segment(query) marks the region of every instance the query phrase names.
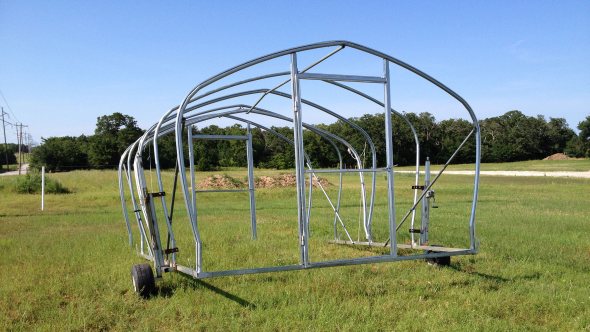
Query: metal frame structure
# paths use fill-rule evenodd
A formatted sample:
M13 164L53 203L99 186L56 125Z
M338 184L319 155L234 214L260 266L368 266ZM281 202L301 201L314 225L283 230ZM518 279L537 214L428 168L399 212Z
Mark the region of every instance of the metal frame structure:
M481 146L479 125L473 110L462 97L429 75L391 56L358 44L346 41L330 41L297 47L266 55L231 68L200 83L189 92L180 105L171 109L123 153L119 165L119 187L123 213L131 246L133 238L125 191L126 183L139 235L140 254L153 262L157 278L164 272L177 271L199 279L211 277L348 265L444 257L477 253L475 223L479 178ZM299 264L230 270L208 271L203 265L203 244L200 233L195 175L193 139L233 139L246 141L248 165L248 188L250 203L252 239L256 241L256 205L254 191L254 170L251 125L259 128L292 145L295 153L295 166L299 255ZM420 144L416 130L406 116L392 108L390 67L391 63L424 79L448 94L464 107L474 127L431 181L428 160L424 185L420 185ZM469 249L428 246L428 235L431 200L434 196L433 186L457 154L470 138L475 140L475 172L469 224ZM389 247L389 254L367 257L312 262L309 249L312 183L318 173L339 173L338 195L334 204L324 187L319 186L333 211L334 243L341 244L379 246ZM382 107L385 113L385 144L386 166L381 168L377 167L376 147L370 135L358 125L324 106L302 97L301 82L308 80L323 82ZM416 155L413 205L400 220L396 219L392 115L401 117L414 134ZM382 64L382 74L378 76L316 73L310 70L346 48L371 56ZM343 173L358 172L364 235L366 241L354 241L348 231L340 212ZM177 186L182 193L195 247L195 268L177 264L175 254L178 250L172 225L175 198ZM344 138L303 121L304 108L324 113L358 131L365 139L370 151L370 166L366 166L353 145ZM303 131L308 130L318 135L333 147L339 157L339 167L335 169L313 169L311 160L304 150ZM389 239L381 244L373 241L372 227L377 173L385 173L387 180L387 216ZM177 159L171 205L166 202L158 151L158 139L166 135L174 135ZM223 118L246 124L248 133L244 136L194 135L192 129L194 125L217 118ZM218 87L214 87L264 63L285 58L291 63L288 71L276 72L234 81ZM153 149L158 192L149 192L142 163L144 151L151 145ZM260 107L266 97L291 100L292 117ZM270 118L291 123L293 127L293 141L259 122L257 118ZM330 48L328 54L302 69L297 62L302 53ZM383 85L383 95L379 99L342 82ZM163 247L158 224L155 200L159 197L166 227L167 243ZM410 244L398 244L396 238L397 232L409 217ZM282 77L287 78L268 88L233 91L251 83L264 84ZM356 163L353 169L344 169L341 146L349 151ZM422 203L420 229L414 228L417 207ZM399 255L399 247L417 250L417 254ZM185 166L184 145L188 143L189 167ZM369 198L367 194L366 174L371 176ZM244 101L250 96L259 96L254 103ZM339 227L348 240L340 240ZM289 92L279 91L284 87L291 87ZM306 188L306 176L310 187Z

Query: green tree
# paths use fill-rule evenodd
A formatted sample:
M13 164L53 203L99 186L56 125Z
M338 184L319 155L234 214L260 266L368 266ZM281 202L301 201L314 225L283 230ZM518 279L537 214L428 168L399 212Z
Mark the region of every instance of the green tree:
M84 136L77 137L64 136L66 137L54 137L43 139L41 145L33 149L31 159L31 166L35 168L41 168L41 166L45 166L47 170L52 172L59 171L67 171L75 169L89 168L87 151L88 138Z
M422 161L429 157L431 161L440 162L438 156L440 149L440 132L434 116L426 111L417 115L413 113L409 113L406 115L414 126L417 132L420 142L420 155Z
M482 161L487 162L502 162L539 159L544 157L549 154L546 148L547 137L546 132L547 128L547 124L542 116L534 117L530 117L525 115L519 111L515 110L506 113L500 116L486 119L481 122L483 150L482 157Z
M136 140L143 134L143 130L138 127L136 122L133 117L116 112L110 115L105 115L97 118L97 122L95 131L95 135L91 137L88 154L91 166L99 168L110 167L115 167L119 164L120 157L126 148Z
M438 126L440 131L440 148L439 152L436 156L435 162L440 163L444 163L449 159L473 128L473 124L471 122L461 119L448 119L440 122ZM455 157L452 163L470 163L475 161L475 140L473 135L472 135Z
M203 140L194 140L194 146L195 166L197 170L204 171L214 170L220 166L219 159L220 150L225 149L224 141ZM193 133L202 134L219 135L223 133L222 129L215 125L211 125L200 130L196 129Z
M543 147L547 155L553 154L555 153L564 152L567 144L575 135L574 131L571 129L569 127L566 120L562 118L550 118L546 125L545 136L546 140Z
M260 166L269 168L282 169L294 168L294 150L293 146L274 135L266 131L263 133L265 145L263 161L259 163ZM293 132L291 128L287 127L273 127L270 128L292 140L293 138Z
M587 116L584 120L579 123L577 127L580 131L579 136L573 136L567 144L566 149L567 154L573 157L590 157L590 116Z
M16 157L14 148L18 146L15 144L7 144L7 146L6 147L3 143L1 146L0 144L0 169L4 170L7 169L6 166L8 162L8 165L17 163L17 159Z

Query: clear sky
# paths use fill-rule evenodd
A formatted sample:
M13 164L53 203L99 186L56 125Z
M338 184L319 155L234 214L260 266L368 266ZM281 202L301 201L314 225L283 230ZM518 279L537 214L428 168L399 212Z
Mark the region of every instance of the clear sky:
M227 68L264 54L299 45L328 40L348 40L371 47L410 63L446 84L461 95L471 104L479 118L497 116L515 108L530 116L564 117L572 128L590 113L590 1L276 1L48 1L0 0L0 103L10 115L9 122L23 122L38 143L42 137L93 134L97 116L119 112L134 116L143 129L156 122L163 113L180 102L197 83ZM405 98L406 111L432 111L428 95L414 96L410 91L406 97L393 92L393 98ZM16 141L15 129L8 127L8 141ZM455 117L443 112L436 119Z

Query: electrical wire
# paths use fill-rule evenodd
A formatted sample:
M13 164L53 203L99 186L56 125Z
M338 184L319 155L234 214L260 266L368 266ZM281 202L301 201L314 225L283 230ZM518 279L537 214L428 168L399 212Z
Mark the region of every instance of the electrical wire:
M5 104L7 108L12 116L17 122L22 122L16 116L12 110L6 99L6 98L1 89L0 90L0 95L4 101Z

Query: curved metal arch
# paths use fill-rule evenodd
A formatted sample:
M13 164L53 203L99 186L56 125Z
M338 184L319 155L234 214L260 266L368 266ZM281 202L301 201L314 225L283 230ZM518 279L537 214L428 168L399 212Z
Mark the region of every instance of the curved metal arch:
M251 94L262 93L263 95L272 94L286 98L291 98L291 95L283 92L274 91L274 89L258 89L235 93L215 98L190 107L185 111L189 112L214 103ZM374 146L370 137L361 127L322 106L303 99L302 102L327 113L348 124L359 131L367 140L372 150L373 160L373 167L376 167L376 158ZM283 75L284 71L280 73L265 75L233 83L195 97L192 101L196 101L206 96L226 89L257 80ZM414 127L404 114L402 114L391 108L391 111L396 115L401 117L408 125L413 133L416 144L416 168L415 183L417 186L419 179L419 141ZM348 86L335 82L329 82L341 87L374 102L379 105L383 106L385 105L374 98ZM372 208L367 215L367 211L363 212L366 237L370 240L371 235L370 232L372 213ZM169 121L172 113L176 111L179 107L175 107L166 113L161 119L156 127L156 133L164 121ZM412 213L412 228L415 218L415 210ZM214 110L219 110L232 107L233 105L218 108ZM417 192L414 192L414 203L416 203L417 196ZM320 62L317 62L312 65L307 67L306 70L314 66ZM252 105L247 113L249 113L254 105ZM155 149L156 156L155 160L158 160L157 153ZM373 191L374 193L374 183L372 183ZM205 112L211 112L211 109ZM197 113L202 115L202 112Z
M477 202L480 172L481 146L480 128L476 116L471 107L464 99L451 89L429 75L410 65L398 59L381 52L375 50L358 44L347 41L329 41L296 47L273 53L254 59L233 67L207 79L193 88L184 99L180 105L176 123L176 131L181 130L181 126L182 116L185 112L192 98L201 90L205 87L221 79L241 70L275 58L309 50L335 46L349 47L366 53L371 54L384 60L395 64L423 78L441 89L462 104L469 114L472 120L474 126L476 145L476 159L473 196L471 212L469 224L470 226L470 249L475 252L476 251L475 234L475 217ZM182 137L176 134L177 152L180 152L179 156L183 156L182 151L179 151L177 147L182 146ZM181 179L184 187L186 184L186 179ZM185 189L182 193L186 195ZM179 167L184 166L179 163Z
M141 169L141 162L142 154L141 152L150 141L159 136L154 135L155 131L155 126L153 126L127 150L128 162L130 162L132 152L131 150L137 146L137 151L135 155L135 169ZM224 114L192 115L194 116L187 118L186 125L188 126L203 121L234 113L245 113L247 108L240 108L236 110L224 112ZM338 214L341 194L341 183L340 181L337 207L335 210L336 215L348 237L352 241L344 223ZM256 113L274 117L288 121L292 121L289 118L269 111L264 111L256 109ZM142 174L136 173L135 177L138 188L138 194L142 195L143 191L142 188L145 187L145 183L141 180ZM325 137L325 132L318 128L306 124L306 127L323 137L333 144L329 137ZM201 245L200 234L199 232L193 232L198 249ZM337 136L329 133L331 137L337 139L342 143L351 147L348 142ZM170 234L173 234L169 220L168 218L166 222ZM162 136L174 128L167 128L161 132ZM191 223L197 231L198 229L196 223ZM147 211L142 209L144 214L147 219ZM333 146L339 154L339 149L334 145ZM133 186L130 182L130 189L133 190ZM157 151L157 143L156 143L154 151ZM156 168L159 173L159 164ZM136 214L139 209L136 207ZM172 261L175 263L174 256ZM159 180L161 180L159 174L158 176ZM329 198L324 191L325 196ZM309 163L310 169L311 167L311 163ZM167 213L165 217L169 217ZM331 202L330 203L334 209Z
M218 102L249 95L261 93L264 94L271 94L288 99L292 97L290 94L278 91L273 91L266 89L254 89L235 93L215 98L187 108L185 112L190 112L198 109ZM305 99L301 99L302 103L317 109L338 119L349 125L361 133L365 138L371 150L373 168L377 168L376 154L375 147L370 135L359 126L340 115L318 104ZM371 205L369 211L363 210L363 224L365 235L370 242L372 241L371 226L373 208ZM177 154L179 160L184 160L184 154L182 150L179 146L182 146L182 137L178 142L178 123L176 128L177 134ZM175 107L163 116L156 127L159 128L164 121L167 121L168 117L175 111ZM186 194L184 187L188 184L184 172L180 172L180 176L183 189L183 195ZM374 201L376 178L372 173L372 184L371 201ZM364 182L364 175L360 171L359 176L363 184ZM363 196L363 206L366 206L366 192ZM184 165L180 166L180 162L178 162L180 171L185 170ZM180 114L176 108L177 116L177 122Z
M340 221L345 231L351 242L354 242L345 227L343 222L339 216L340 207L341 203L342 185L342 181L343 177L342 173L339 173L339 181L338 188L337 203L335 208L329 199L329 198L325 190L321 189L326 196L335 213L333 224L334 230L334 238L338 239L337 225L337 221ZM252 121L235 116L227 115L226 118L234 119L249 124L251 124L261 129L272 133L276 136L282 139L288 143L294 145L293 141L283 135L272 129ZM337 153L339 161L339 169L343 169L343 160L342 155L339 149L332 140L328 139L327 140L334 148ZM311 162L306 153L306 158L308 161L308 168L311 169ZM308 213L308 215L308 221L310 218ZM322 185L318 182L320 186ZM310 199L311 201L311 194Z
M370 136L364 129L340 115L318 104L302 98L301 102L311 107L315 108L340 120L349 125L361 133L365 138L371 150L372 160L372 168L377 168L376 152L374 144ZM255 89L231 94L203 102L197 105L192 106L186 109L186 112L191 112L205 106L230 99L260 93L264 93L271 94L288 99L292 98L291 94L278 91L272 91L265 89ZM370 243L372 240L371 228L372 214L372 206L370 206L369 212L365 211L363 213L363 222L365 234ZM177 153L180 159L179 160L184 158L183 151L178 147L182 146L182 139L180 136L180 145L178 141L178 133L177 136ZM371 201L374 201L376 178L374 174L372 174L372 181L371 185L372 189L371 196ZM181 181L184 187L186 184L186 177L181 172ZM364 183L364 176L361 171L359 174L362 183ZM366 206L366 198L363 198L363 206ZM180 113L177 112L177 118Z
M333 144L327 136L329 135L339 141L352 151L356 160L360 168L361 161L360 157L354 148L347 142L339 137L328 132L320 129L314 126L311 126L306 124L306 128L310 129L326 139L333 145ZM236 107L245 107L249 108L248 112L252 111L252 106L247 105L243 104L239 104L235 105L232 105L215 108L200 112L195 115L200 115L212 112L226 109ZM154 153L156 165L156 171L158 175L158 180L161 181L161 177L159 177L160 168L159 165L159 154L158 150L157 141L154 141ZM174 112L174 109L168 112L157 124L154 131L154 135L157 136L163 122L170 118L170 113ZM292 121L289 117L282 117L283 120L288 121ZM340 159L341 158L340 151L334 146ZM271 114L272 112L257 108L258 110L265 111ZM341 195L341 191L339 191L339 198ZM340 184L342 177L340 174ZM152 130L150 129L146 134ZM278 115L278 113L274 113L274 114Z
M390 108L391 112L396 115L402 118L410 128L414 137L415 142L416 146L415 169L415 186L419 185L420 152L420 142L415 128L411 122L406 115L399 112L392 108ZM334 85L354 93L378 105L385 107L384 103L362 92L347 85L337 82L333 81L329 81L323 80L323 82ZM412 213L410 228L414 229L416 210L414 209ZM418 191L415 190L414 193L413 204L415 205L417 201L418 195ZM412 245L415 243L414 238L414 234L412 231L411 236Z
M185 119L185 125L190 125L204 121L220 117L233 118L230 114L243 113L247 113L246 109L250 110L251 106L243 104L235 105L216 108L209 110L203 111ZM342 156L339 149L332 140L333 139L338 141L349 149L354 153L356 159L360 161L360 157L352 145L345 140L338 136L309 124L304 124L305 127L328 141L334 148L339 158L340 165L342 166ZM339 214L342 183L342 175L339 176L339 188L336 208L330 203L335 210L335 217L334 224L337 218L341 223L350 239L350 236ZM293 120L283 115L259 108L255 108L253 113L272 117L289 122ZM239 118L244 122L253 124L277 135L283 136L277 132L253 121L243 119ZM159 161L156 157L156 171L158 175L160 189L162 191ZM222 110L229 108L237 108L232 111L227 111L220 114L214 114L204 115L210 112ZM166 128L161 133L161 137L173 130L173 128ZM158 148L157 144L157 140L153 140L154 146L154 154L157 155ZM307 156L309 167L311 170L311 162ZM293 143L291 140L287 139L287 142ZM197 238L201 238L198 234ZM324 192L328 198L327 194Z
M351 242L354 243L344 223L339 214L341 201L342 187L342 172L339 176L338 192L336 206L334 206L325 190L318 180L318 184L323 193L326 197L335 214L333 223L335 240L338 240L337 225L337 221L339 221L343 228L345 233ZM222 117L231 119L255 126L260 129L267 131L291 145L295 146L295 143L290 139L271 128L267 127L256 122L231 115L226 115ZM316 131L315 133L328 141L333 147L337 153L339 160L339 168L342 169L343 163L343 159L340 151L333 141L328 137L326 137ZM309 224L310 219L312 183L310 179L310 188L309 203L307 221ZM312 163L306 152L305 154L306 162L309 170L313 171ZM246 113L247 113L256 108L250 108ZM310 176L318 177L312 172Z
M228 69L203 81L192 89L181 104L179 108L184 112L187 104L191 102L196 93L212 83L217 81L234 73L260 63L279 57L310 50L336 46L352 48L362 52L370 54L393 63L427 80L444 91L462 104L471 116L474 123L474 126L478 124L477 119L472 109L469 105L462 97L442 83L424 72L394 57L365 46L345 40L337 40L335 41L329 41L311 44L291 48L276 52L263 56L254 59Z
M177 167L180 171L185 204L191 221L195 221L193 231L198 233L196 226L196 210L191 213L191 205L188 201L187 187L182 146L182 131L185 126L185 114L201 107L231 98L226 96L194 106L196 100L248 82L281 76L284 72L269 74L236 82L208 92L198 95L201 90L214 83L241 70L269 60L284 56L291 56L291 79L272 89L261 91L262 97L244 113L252 111L265 96L272 94L292 99L294 112L293 125L295 130L298 213L299 231L301 238L301 264L281 267L271 267L229 271L201 272L202 263L200 242L196 241L197 266L196 270L178 265L178 270L192 275L196 278L286 270L387 261L456 255L461 254L472 254L477 252L475 240L475 211L478 193L481 147L481 141L479 124L472 109L459 95L428 75L399 60L361 45L345 41L332 41L301 46L266 55L231 68L204 81L192 89L180 105L167 113L165 131L174 131L177 151ZM299 79L320 79L327 83L335 83L330 80L348 79L385 84L384 97L384 105L386 117L386 140L388 188L389 231L392 243L389 255L366 258L327 261L315 263L309 261L308 250L309 218L306 225L304 172L306 156L303 150L301 111L301 102L321 110L321 109L302 100L299 94ZM474 127L433 180L424 191L418 201L421 201L425 194L433 185L468 139L475 133L476 149L476 160L473 196L469 221L470 232L470 249L460 249L451 253L432 253L409 257L398 257L396 238L397 230L416 206L416 201L397 227L395 225L395 207L393 189L393 173L392 143L389 66L390 62L420 76L444 91L463 105L471 117ZM332 46L338 47L333 54L347 47L370 54L383 60L383 78L378 78L344 75L308 74L304 76L297 66L297 53ZM126 151L119 164L119 189L123 196L122 174L124 170L134 198L131 171L135 170L135 181L138 187L138 195L142 196L142 188L147 186L141 162L142 151L152 136L155 145L159 136L159 127L163 122L164 116L159 124L152 128ZM285 94L275 90L291 80L293 95ZM151 240L157 232L157 225L150 226L153 221L147 217L145 221L150 230ZM215 117L226 115L237 121L240 117L232 115L227 112L207 115ZM152 255L151 259L156 263L157 273L160 274L159 258ZM199 112L194 117L195 121L205 121L206 117L200 116L203 112ZM130 162L135 155L134 169ZM124 164L124 156L127 160L127 170ZM364 226L370 226L370 222L365 221ZM232 112L244 112L243 108ZM147 202L141 201L142 208ZM257 109L255 113L265 113ZM361 179L364 170L360 170ZM122 196L122 205L126 205ZM420 250L429 250L421 246ZM373 165L372 172L377 170ZM343 88L354 93L351 89ZM370 143L371 137L367 135Z
M187 108L185 112L190 112L201 107L230 99L252 94L261 93L265 96L271 94L289 99L293 97L290 94L272 89L256 89L254 90L244 91L218 97ZM371 147L373 164L374 169L376 166L376 154L374 145L370 136L364 129L345 118L337 114L322 106L302 98L301 102L329 114L351 126L360 132L365 138ZM415 185L419 184L419 170L420 164L419 149L419 140L414 126L404 114L398 112L394 109L390 107L390 111L403 119L410 128L414 136L416 147L416 160ZM338 82L324 81L335 85L352 92L381 106L386 106L382 102L362 92ZM371 228L372 208L367 215L365 211L363 215L365 231L368 240L371 242ZM243 83L238 82L212 91L218 92L230 87L236 86ZM203 97L211 94L210 92L205 94L194 97L191 102L199 100ZM415 217L415 210L412 211L411 226L413 228ZM372 180L372 193L374 193L375 185L375 178L373 173ZM260 79L265 76L260 76L250 80L240 81L247 82ZM417 190L414 193L414 205L418 197ZM360 173L361 181L364 182L362 173ZM412 243L414 243L414 236L412 232ZM375 196L372 196L372 202ZM261 100L260 98L256 104Z
M158 133L159 125L154 125L147 130L131 147L127 149L122 157L122 161L126 155L129 165L131 161L132 151L137 145L137 151L135 154L135 168L140 168L140 164L142 156L142 151L151 139L154 141L154 151L158 184L162 191L161 176L159 162L157 155L158 151L157 142L154 138L160 137L170 132L174 129L171 124L164 127L164 130ZM186 118L186 126L196 123L223 116L228 118L230 114L241 113L245 113L249 105L236 105L216 108L204 111ZM340 137L329 132L323 130L312 125L304 124L306 128L314 132L330 142L338 153L340 162L342 165L342 157L339 150L331 139L335 139L353 151L357 161L360 157L352 145ZM273 117L287 121L293 120L280 114L257 108L252 112L259 114ZM227 111L221 114L211 114L205 115L205 113L212 112L235 106L239 108L232 111ZM339 209L341 194L341 189L339 190L337 207L335 209L336 215ZM350 237L342 220L337 214L334 218L338 218L348 236ZM142 181L136 175L136 181L140 187ZM196 241L200 243L200 233L196 234ZM167 221L167 226L172 234L171 226ZM255 122L243 119L241 120L256 124ZM133 191L133 186L130 182L130 191ZM277 133L273 130L265 127L265 129ZM138 212L137 205L135 205L136 214ZM341 188L341 179L340 180L339 188ZM124 193L121 193L122 198ZM311 163L309 165L311 169Z
M231 114L242 113L247 112L244 108L248 108L248 112L251 107L251 106L243 104L235 105L224 107L216 108L212 110L207 110L189 117L185 119L185 124L187 125L219 117L227 117ZM360 165L360 156L354 147L348 142L342 138L332 133L308 124L304 124L305 128L321 136L333 145L341 160L341 156L339 150L332 141L332 139L337 141L344 145L352 152L354 157ZM256 107L250 112L257 114L271 117L290 122L292 119L286 116L273 112ZM225 108L236 107L236 110L228 111L221 113L205 115L206 113L225 109ZM173 128L168 127L161 133L163 134L171 131ZM158 142L154 141L154 152L158 150L157 143ZM157 171L159 168L159 162L156 166Z
M205 97L230 88L251 82L275 77L288 75L290 73L285 71L286 72L278 72L247 79L229 84L194 97L190 102L194 102ZM419 141L415 129L409 120L402 114L392 109L391 110L393 113L403 118L413 132L416 143L416 168L415 183L418 184L419 178ZM340 87L352 92L374 102L379 105L384 106L381 102L357 90L337 82L327 81L323 81ZM301 71L302 73L307 71L336 53L343 49L347 45L341 45L340 47L330 53ZM275 89L290 81L290 79L288 79L273 89L269 89L263 92L261 90L262 95L252 107L255 107L267 94L274 92ZM367 222L366 211L364 214L365 233L370 234L370 220ZM230 97L224 96L205 103L206 104L228 99ZM413 227L415 216L415 211L413 211L412 216L411 227ZM416 202L417 196L417 192L414 192L414 203ZM194 107L202 107L204 104L200 104ZM373 214L369 213L369 217ZM171 112L176 109L175 107ZM188 109L193 109L193 107Z
M141 157L141 153L145 144L146 138L155 130L155 136L159 136L157 133L163 121L170 119L169 115L178 108L173 108L162 118L158 124L151 127L144 133L138 141L137 144L143 148L137 150L136 155L136 159ZM156 142L154 151L156 164L158 164L156 167L156 171L158 174L157 179L158 177L159 186L161 186L161 177L159 165L159 158L157 146ZM358 162L360 162L360 157L353 147L345 141L340 141L343 143L352 151L354 151L354 155ZM128 169L131 170L131 159L132 153L126 151L123 155L127 154L128 158L127 165L128 163ZM134 210L137 215L139 209L135 200L135 196L133 195ZM229 107L221 107L219 108L205 111L198 114L200 114L217 110L228 108ZM317 130L312 130L321 136L327 139L333 144L325 135L326 132L322 131L325 134L323 135L317 132ZM129 180L130 189L132 193L134 189L132 185ZM137 222L141 222L140 216L136 216ZM126 215L126 208L124 214L128 225L128 218ZM291 121L289 118L285 117L284 120ZM340 201L341 191L339 191L339 199ZM340 154L339 150L336 147L336 151ZM129 171L128 175L129 179L131 177ZM123 194L121 194L122 200L124 200ZM335 136L330 133L329 132L330 136ZM170 229L170 226L167 222L167 225ZM253 106L246 106L251 108ZM163 208L167 211L166 207ZM201 107L204 105L198 105ZM134 145L132 148L136 147ZM208 104L212 102L208 102ZM165 214L168 215L168 213Z
M129 146L121 157L119 167L118 175L120 184L119 186L121 201L123 207L123 211L128 230L129 232L131 231L124 194L123 186L121 185L123 168L125 168L124 164L125 158L127 161L127 166L125 172L130 192L131 202L134 209L134 215L138 224L138 228L140 233L140 251L143 256L144 252L144 243L149 243L147 237L141 216L139 207L136 200L132 181L131 170L131 153L137 146L139 140L137 140ZM148 244L148 252L149 256L153 256L153 254L150 246ZM132 237L131 233L129 233L129 237L131 240Z

